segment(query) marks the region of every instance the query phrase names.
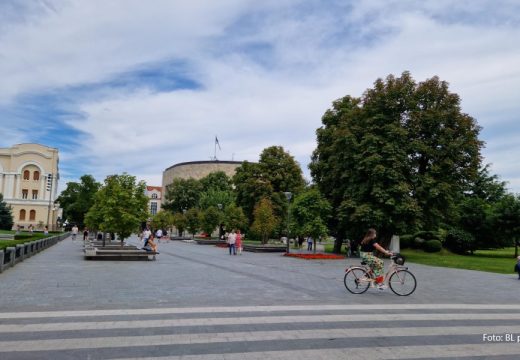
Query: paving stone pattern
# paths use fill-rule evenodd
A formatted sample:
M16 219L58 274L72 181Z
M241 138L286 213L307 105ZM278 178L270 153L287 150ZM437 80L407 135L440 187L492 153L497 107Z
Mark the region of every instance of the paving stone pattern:
M418 281L417 291L409 297L398 297L391 292L372 289L362 295L351 295L343 286L344 269L349 264L356 264L360 260L312 261L284 257L279 254L246 253L231 257L225 249L182 242L160 242L157 261L84 261L81 241L67 239L0 275L0 359L299 359L377 359L432 358L518 359L520 353L520 307L517 303L520 283L515 276L440 268L409 264ZM484 341L483 334L494 334L503 340ZM513 341L505 341L505 334L512 334Z

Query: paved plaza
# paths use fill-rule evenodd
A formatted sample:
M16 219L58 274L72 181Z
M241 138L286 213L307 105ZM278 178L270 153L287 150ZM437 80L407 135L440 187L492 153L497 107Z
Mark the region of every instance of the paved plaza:
M417 291L409 297L399 297L391 292L372 289L362 295L351 295L343 285L344 268L349 264L359 263L358 259L322 261L287 258L278 253L247 253L231 257L226 249L176 241L160 243L157 261L84 261L81 241L73 241L69 238L37 255L0 274L0 359L299 359L430 359L440 358L517 359L520 355L520 325L519 282L515 276L407 264L418 279Z

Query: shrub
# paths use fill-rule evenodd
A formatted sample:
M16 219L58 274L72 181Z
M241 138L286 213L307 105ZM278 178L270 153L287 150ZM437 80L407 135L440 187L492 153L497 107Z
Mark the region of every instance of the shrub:
M414 239L412 243L413 248L418 249L422 249L424 246L425 240L422 238L418 237Z
M402 235L404 236L400 236L400 248L410 248L412 245L413 236L411 235Z
M459 229L450 229L447 233L445 242L444 246L448 249L455 253L460 254L465 254L468 252L472 252L475 248L475 239L473 235L463 230Z
M29 239L33 237L33 235L29 234L16 234L15 236L14 234L14 239L17 240L22 240Z
M433 231L419 231L413 235L413 238L419 238L427 240L440 240L440 237L438 233Z
M427 252L433 253L434 252L438 252L442 249L442 245L440 241L438 240L429 240L424 243L424 250Z

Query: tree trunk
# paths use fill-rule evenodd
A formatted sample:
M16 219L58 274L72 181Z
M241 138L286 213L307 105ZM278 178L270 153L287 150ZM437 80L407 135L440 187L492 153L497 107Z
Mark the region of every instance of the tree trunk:
M336 238L334 244L333 253L338 254L342 253L341 252L341 248L343 244L343 238L339 236L337 237Z

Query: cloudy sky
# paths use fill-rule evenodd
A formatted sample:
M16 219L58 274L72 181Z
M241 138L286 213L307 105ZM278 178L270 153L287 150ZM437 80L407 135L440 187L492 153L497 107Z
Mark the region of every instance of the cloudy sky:
M509 183L510 190L520 193L520 41L520 2L515 0L400 1L296 0L189 0L1 0L0 8L0 148L28 141L60 148L61 187L87 173L102 181L107 174L127 172L147 181L148 185L161 185L162 170L176 163L210 159L214 151L214 139L217 135L222 149L216 153L219 160L257 160L262 148L280 144L296 158L309 179L308 163L315 144L315 131L321 124L321 117L332 101L345 95L360 96L378 78L408 70L418 82L436 75L450 83L450 90L461 95L463 111L473 116L482 127L481 139L485 141L484 162L492 164L492 171Z

